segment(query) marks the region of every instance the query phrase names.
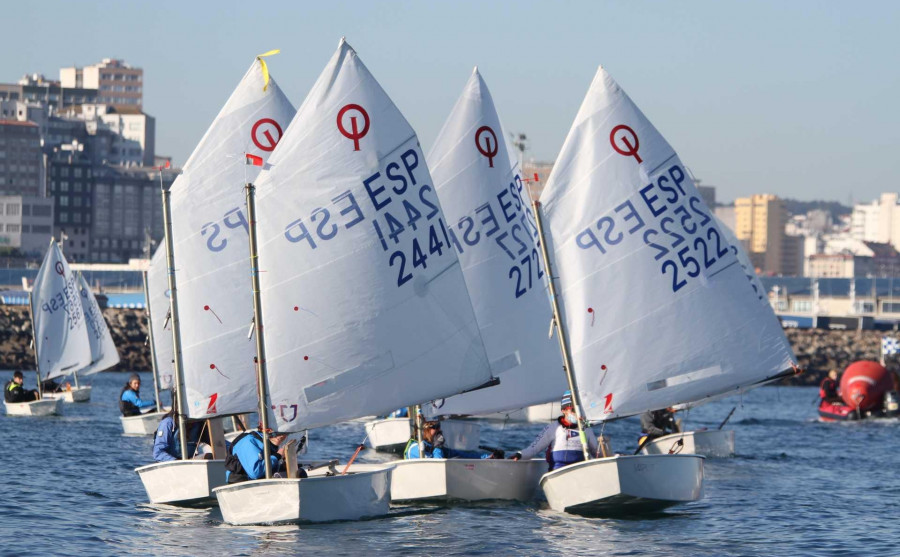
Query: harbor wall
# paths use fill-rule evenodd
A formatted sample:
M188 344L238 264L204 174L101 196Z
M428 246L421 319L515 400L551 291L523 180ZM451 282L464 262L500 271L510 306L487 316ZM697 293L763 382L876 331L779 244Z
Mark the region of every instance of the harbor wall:
M785 381L786 384L817 385L830 369L842 370L853 361L866 359L879 360L881 339L884 333L877 331L816 330L786 330L787 336L802 367L808 371L802 375ZM112 370L125 371L142 371L151 369L149 348L146 344L147 332L143 310L133 309L108 309L104 313L122 361ZM31 339L31 325L27 306L0 306L0 369L34 369L33 352L30 347Z

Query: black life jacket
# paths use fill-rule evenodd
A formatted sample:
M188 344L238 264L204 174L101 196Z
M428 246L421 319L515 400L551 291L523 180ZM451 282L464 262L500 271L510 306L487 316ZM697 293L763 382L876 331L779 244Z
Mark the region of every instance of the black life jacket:
M141 414L140 408L128 401L123 400L122 397L127 390L132 390L129 383L126 383L124 387L121 390L119 396L119 406L121 414L125 417L136 416Z
M4 391L4 400L8 403L12 403L19 402L17 394L15 391L21 388L13 382L15 380L11 380L5 384Z

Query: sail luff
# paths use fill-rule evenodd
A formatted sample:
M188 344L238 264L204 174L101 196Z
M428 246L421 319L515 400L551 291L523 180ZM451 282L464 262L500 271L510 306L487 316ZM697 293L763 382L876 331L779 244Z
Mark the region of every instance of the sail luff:
M185 410L186 406L180 331L178 312L177 287L175 273L175 265L171 218L170 193L168 189L162 189L163 216L164 222L164 237L166 253L166 265L168 272L168 283L170 298L174 364L175 391L173 397L175 403L179 432L179 441L181 449L181 460L188 460L187 428L185 422Z
M557 335L561 354L563 359L563 368L573 400L577 421L579 436L585 460L590 460L591 456L588 443L584 429L585 425L583 407L571 358L565 322L562 320L559 303L554 280L554 267L551 261L543 229L540 202L536 200L532 203L538 233L540 240L542 257L546 271L547 283L554 315L553 320Z
M256 225L257 221L255 199L255 186L249 183L246 186L246 200L249 223L249 242L251 278L253 297L253 322L255 326L257 358L256 362L258 393L258 414L261 422L263 451L266 477L267 479L272 477L268 436L269 429L267 408L269 399L267 391L267 377L266 368L267 364L265 346L263 310L260 296L259 261Z
M99 305L82 273L78 272L78 288L83 309L88 327L88 338L90 343L92 360L90 365L75 372L76 385L77 387L77 375L79 371L84 375L93 374L116 365L120 360L118 352L112 338L107 324Z
M162 408L162 404L160 398L160 390L158 372L156 349L152 321L152 314L148 284L148 270L142 271L142 281L145 303L146 324L147 328L151 362L151 368L152 372L156 405L156 411L160 412Z

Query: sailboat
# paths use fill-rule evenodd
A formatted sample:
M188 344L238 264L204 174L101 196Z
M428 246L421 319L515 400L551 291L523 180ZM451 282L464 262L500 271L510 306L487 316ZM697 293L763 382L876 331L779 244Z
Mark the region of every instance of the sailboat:
M38 388L39 394L42 381L65 375L90 364L91 356L87 327L78 290L78 282L56 241L51 239L49 247L37 276L31 293L29 307L31 315ZM62 400L42 397L38 400L16 403L5 403L7 415L46 416L60 413Z
M742 387L793 373L794 357L781 329L755 295L742 269L676 153L607 72L600 66L575 119L540 200L535 206L538 228L543 235L543 218L549 226L543 244L557 334L579 421L596 423L737 391ZM551 509L586 514L663 508L681 502L697 500L702 495L703 457L692 455L636 455L593 459L582 436L585 460L548 473L540 481Z
M247 243L247 215L243 209L243 183L254 178L261 166L245 167L245 153L264 164L296 111L268 71L264 58L276 52L269 52L256 57L186 163L182 173L163 196L172 331L169 337L173 345L180 446L186 448L186 420L207 420L214 459L194 461L184 448L181 460L154 463L136 469L151 502L184 505L216 503L210 490L225 483L225 445L222 433L221 417L253 411L256 407L254 362L255 346L246 336L254 312L250 278L246 269Z
M370 415L385 415L394 409L488 384L492 378L456 253L448 249L447 226L416 134L352 48L343 40L297 113L256 184L247 187L251 248L251 276L254 280L260 404L264 435L269 423L276 432L297 432ZM269 468L264 479L215 488L224 520L230 524L347 520L386 514L390 508L391 465L329 476L312 474L306 479L274 478Z
M173 363L172 334L169 325L169 297L164 246L160 246L152 256L149 268L143 275L143 285L147 309L151 356L156 406L155 411L149 411L137 416L120 417L124 435L151 435L155 433L159 423L167 411L162 405L159 391L173 388Z
M81 272L77 272L77 287L88 329L88 337L91 353L91 362L87 367L74 371L75 387L70 387L60 392L47 394L47 398L60 398L65 402L86 402L90 400L91 390L91 385L79 385L78 374L84 377L107 369L117 364L120 358L110 333L108 325L96 300Z
M479 71L475 67L427 158L440 202L447 220L451 248L457 252L493 375L501 380L498 386L442 399L424 405L423 411L429 418L502 412L559 398L566 388L558 349L546 333L552 314L543 282L544 278L528 190L522 181L517 162L510 158L493 98ZM532 500L538 495L540 477L548 469L545 459L525 460L423 459L398 461L392 480L393 501L427 501Z
M643 445L641 452L645 454L671 454L676 452L701 455L710 458L729 458L735 456L735 431L723 429L735 409L733 409L716 429L706 429L677 432L654 439ZM732 230L717 217L713 216L724 239L728 242L729 248L738 260L757 299L772 315L772 319L777 319L765 293L765 289L755 272L754 267L745 249ZM674 406L677 411L686 410L715 399L736 394L730 392L714 397L708 397L702 400ZM740 388L741 393L749 389L768 383L768 380Z

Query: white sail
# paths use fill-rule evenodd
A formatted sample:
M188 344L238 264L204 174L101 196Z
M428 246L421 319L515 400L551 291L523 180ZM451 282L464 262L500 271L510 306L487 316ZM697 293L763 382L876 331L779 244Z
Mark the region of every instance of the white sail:
M53 378L68 374L83 368L91 363L91 353L86 322L79 295L77 278L70 268L57 243L51 240L49 248L34 282L31 298L31 305L38 369L43 379Z
M78 287L82 306L88 328L88 336L91 353L91 364L84 368L77 371L83 375L92 374L109 368L117 364L120 358L101 309L83 276L79 271L78 276Z
M539 243L527 189L520 176L517 161L510 158L499 117L487 87L476 67L442 129L428 158L429 166L451 234L451 240L459 258L493 375L500 378L501 385L440 400L424 407L426 415L482 414L520 408L557 399L567 388L557 341L547 336L552 312L547 296Z
M156 357L159 389L171 389L174 385L174 353L170 314L170 301L166 263L166 254L165 245L161 244L151 258L150 265L147 276L149 298L147 302L150 308L151 316L151 325L153 332L153 348Z
M350 46L343 41L307 97L257 182L259 259L271 422L278 431L296 431L374 414L475 388L490 380L489 368L456 253L448 247L447 229L426 163L413 130Z
M731 251L737 258L757 298L765 305L771 309L765 289L756 273L755 268L746 250L741 242L736 236L734 232L717 217L713 215L724 238L730 245ZM772 317L777 320L776 314L772 311Z
M253 317L252 289L248 265L249 248L244 185L255 180L261 166L247 166L245 154L254 155L262 164L274 149L296 111L275 82L264 73L261 61L255 59L196 148L171 188L172 223L187 414L191 419L255 411L258 406L254 360L257 345L247 336Z
M541 198L555 273L559 276L560 295L577 381L588 419L595 421L630 415L716 395L764 380L790 369L795 360L786 338L769 310L756 297L741 266L675 152L603 68L599 69L576 117Z

